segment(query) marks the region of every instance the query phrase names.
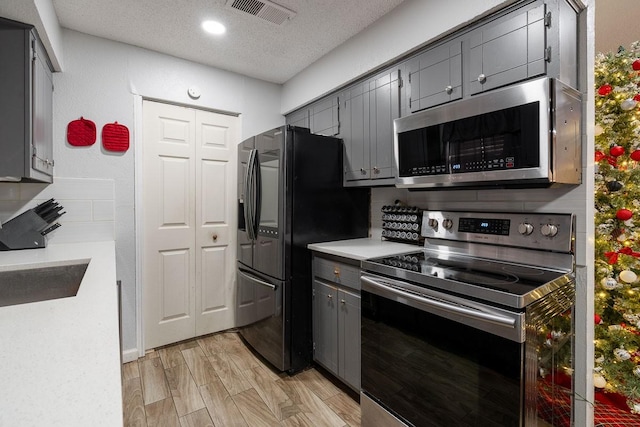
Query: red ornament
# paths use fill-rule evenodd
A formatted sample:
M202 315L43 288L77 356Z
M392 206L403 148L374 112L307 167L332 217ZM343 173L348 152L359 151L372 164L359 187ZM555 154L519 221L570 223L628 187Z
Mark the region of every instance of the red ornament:
M616 218L622 221L630 220L634 213L630 210L626 209L621 209L616 212Z
M639 102L640 102L640 94L636 94L633 98L634 101Z
M624 147L617 145L614 146L610 148L610 152L611 156L616 157L620 156L620 155L624 154L625 151Z
M630 158L635 161L640 161L640 150L635 150L630 154Z
M596 151L595 154L595 161L598 162L602 160L605 156L605 154L600 151Z
M640 59L636 59L632 64L632 66L633 70L638 71L640 71Z
M611 85L607 84L603 85L598 89L598 94L602 96L605 96L611 93L613 89L613 88Z
M595 314L594 317L595 324L600 325L602 321L601 317L597 314Z

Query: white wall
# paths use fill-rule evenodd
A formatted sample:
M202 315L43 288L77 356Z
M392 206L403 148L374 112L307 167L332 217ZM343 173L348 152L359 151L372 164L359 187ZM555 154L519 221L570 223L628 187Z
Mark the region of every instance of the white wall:
M113 179L115 186L115 229L117 276L122 281L123 301L123 348L125 352L136 348L136 309L135 268L136 264L134 214L134 145L142 142L134 132L135 126L134 108L136 97L140 96L190 105L198 107L242 114L242 138L285 123L279 110L281 86L264 82L135 47L63 29L62 36L65 54L65 72L54 74L54 152L56 177ZM104 151L100 145L100 130L106 124L115 121L127 126L131 134L131 148L122 155ZM66 141L66 127L69 122L82 117L95 121L98 131L98 139L95 145L88 147L71 147ZM192 85L198 86L203 94L197 101L188 97L187 88Z
M363 31L339 46L285 83L283 89L281 112L287 113L371 71L437 39L461 27L465 24L511 3L516 0L447 0L407 0Z

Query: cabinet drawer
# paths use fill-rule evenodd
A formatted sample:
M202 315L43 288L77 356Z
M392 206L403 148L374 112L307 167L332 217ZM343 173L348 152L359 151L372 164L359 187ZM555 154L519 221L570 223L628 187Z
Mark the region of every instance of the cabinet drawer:
M357 290L360 290L360 269L359 267L315 256L314 259L314 263L313 267L315 276L337 284Z

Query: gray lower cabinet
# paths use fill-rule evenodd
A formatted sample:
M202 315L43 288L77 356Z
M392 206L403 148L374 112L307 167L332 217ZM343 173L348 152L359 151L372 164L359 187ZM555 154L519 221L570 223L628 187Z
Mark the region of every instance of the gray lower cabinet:
M376 185L393 185L395 168L393 149L393 120L400 117L400 107L401 69L394 67L364 81L351 86L340 93L340 131L337 136L343 139L345 148L344 171L344 180L345 186Z
M314 256L313 305L313 338L314 360L356 391L360 391L360 305L359 282L359 267L332 259Z
M338 292L337 287L314 278L313 287L313 338L314 360L319 363L334 374L338 375L338 338L337 340L338 324L337 306Z
M361 306L361 300L360 295L350 291L338 289L338 370L339 376L349 385L356 390L360 390L360 384L361 354L360 350Z

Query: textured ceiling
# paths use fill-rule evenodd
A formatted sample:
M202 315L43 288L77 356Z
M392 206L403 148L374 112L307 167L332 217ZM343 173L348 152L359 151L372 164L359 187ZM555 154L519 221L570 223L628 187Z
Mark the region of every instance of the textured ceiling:
M297 13L293 19L280 26L243 12L230 8L224 0L52 0L61 26L81 32L145 48L275 83L283 83L324 55L399 5L404 0L274 0L280 5ZM200 23L206 19L218 20L226 25L227 33L222 36L211 36L201 30Z

